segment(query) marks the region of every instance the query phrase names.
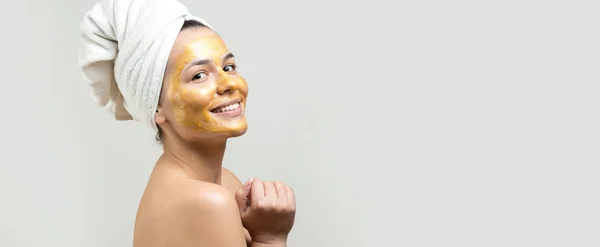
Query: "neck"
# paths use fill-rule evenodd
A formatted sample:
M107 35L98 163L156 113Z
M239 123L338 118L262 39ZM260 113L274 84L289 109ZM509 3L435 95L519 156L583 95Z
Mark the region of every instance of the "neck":
M199 143L190 143L186 142L180 138L166 137L163 143L163 148L164 152L161 159L166 159L172 163L182 168L189 176L202 181L220 184L221 180L222 163L226 146L226 140L215 141Z

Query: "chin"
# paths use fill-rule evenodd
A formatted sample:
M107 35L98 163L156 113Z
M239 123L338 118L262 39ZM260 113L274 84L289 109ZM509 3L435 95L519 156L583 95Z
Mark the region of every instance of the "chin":
M241 136L245 134L247 130L247 126L245 126L240 128L234 129L233 129L228 132L229 138L233 138Z
M246 133L248 126L247 122L244 116L241 118L239 118L232 121L225 121L218 123L218 127L210 128L208 129L212 129L214 134L216 134L220 136L224 136L228 138L238 137Z
M245 124L241 126L239 126L239 125L232 128L220 128L219 130L215 131L215 130L202 133L200 138L206 140L204 141L208 141L205 139L212 140L220 140L239 137L245 134L247 130L247 125Z
M241 132L242 131L238 132L232 133L226 138L234 138L239 137L245 134L245 131Z

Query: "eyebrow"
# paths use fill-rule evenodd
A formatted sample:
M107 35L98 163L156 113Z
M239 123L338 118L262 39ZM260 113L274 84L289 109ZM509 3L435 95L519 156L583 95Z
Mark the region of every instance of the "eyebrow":
M200 65L204 65L210 63L210 60L208 59L203 59L201 60L196 60L190 63L185 67L183 71L185 71L189 69L190 67Z
M210 64L209 63L212 61L208 59L203 59L201 60L196 60L190 63L186 66L185 67L183 71L185 71L194 66ZM229 52L224 56L222 60L224 61L236 57L231 53Z
M230 52L228 53L224 56L222 60L226 60L229 59L234 58L234 55Z

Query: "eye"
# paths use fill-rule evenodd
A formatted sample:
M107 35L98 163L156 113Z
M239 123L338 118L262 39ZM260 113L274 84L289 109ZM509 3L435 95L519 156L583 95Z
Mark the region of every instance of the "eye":
M231 72L235 71L236 67L237 66L233 64L229 64L227 65L222 69L226 72Z
M194 80L200 80L206 77L207 75L207 73L203 72L198 72L200 73L195 74L193 78L191 79Z

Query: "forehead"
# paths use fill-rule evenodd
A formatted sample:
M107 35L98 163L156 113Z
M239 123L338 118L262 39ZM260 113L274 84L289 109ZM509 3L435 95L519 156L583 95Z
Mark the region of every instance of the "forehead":
M169 64L175 63L177 59L183 57L188 57L192 56L200 58L210 58L214 56L219 56L228 51L226 45L217 33L206 27L202 27L200 28L190 28L180 32L174 44L169 57Z

